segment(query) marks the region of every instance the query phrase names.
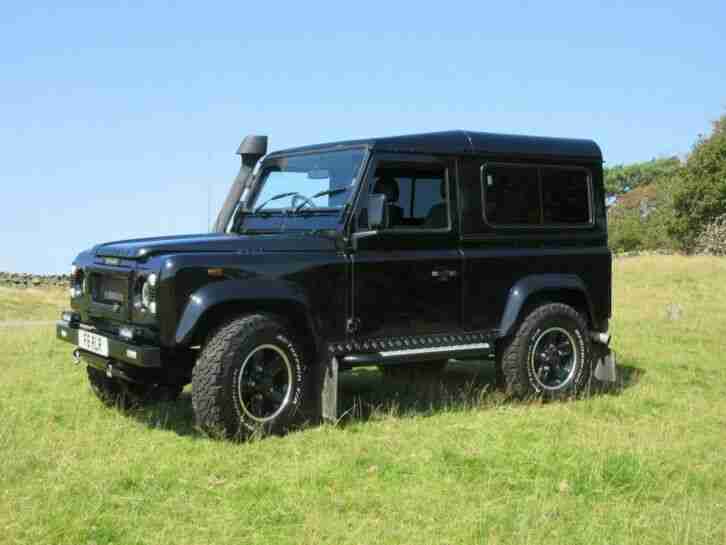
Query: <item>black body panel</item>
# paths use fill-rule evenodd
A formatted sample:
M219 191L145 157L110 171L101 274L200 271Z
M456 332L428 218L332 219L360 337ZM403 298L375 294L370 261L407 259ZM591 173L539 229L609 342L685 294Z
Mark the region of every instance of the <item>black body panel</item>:
M607 246L607 222L605 210L601 163L583 159L566 161L559 157L526 159L518 156L503 155L493 158L482 156L468 157L461 161L460 184L462 207L461 222L462 228L461 247L464 258L464 305L465 325L475 329L498 328L502 336L508 334L519 311L530 296L558 298L564 293L566 302L577 302L588 315L591 327L596 330L606 330L611 311L611 253ZM592 220L590 224L569 226L495 226L487 223L483 210L482 168L494 160L498 163L533 165L547 164L587 170L591 179Z
M257 255L217 254L181 254L169 257L170 266L166 267L162 276L160 304L168 297L169 314L162 319L161 342L167 346L186 346L196 341L194 333L206 315L219 305L234 305L249 312L279 309L285 313L294 312L289 318L304 319L304 324L317 339L340 339L345 337L345 319L348 309L348 258L339 252L311 253L301 252L261 253ZM210 279L207 272L210 267L222 269L222 276Z
M420 153L450 155L484 154L493 154L503 156L574 158L602 161L602 155L599 146L591 140L499 134L458 130L430 133L337 142L289 149L269 154L270 158L295 153L308 153L313 151L364 146L376 152L403 153Z
M356 337L397 336L461 331L461 256L458 250L444 246L437 249L415 250L392 250L390 240L372 237L361 241L353 262L354 279L353 296L354 304L353 315L360 322Z
M314 252L335 250L335 245L333 240L301 234L286 233L285 236L273 235L264 235L248 236L232 234L208 234L134 239L107 243L94 247L96 256L122 257L134 259L161 254L187 253L242 252L251 253L263 251L272 252L279 251L302 250Z
M125 357L126 344L144 347L143 359L163 370L186 376L194 363L197 349L223 320L244 313L268 312L282 316L320 359L339 355L343 366L368 364L382 358L388 363L491 354L498 338L510 333L532 301L563 301L586 313L592 331L606 331L611 311L611 255L608 249L600 148L593 141L455 131L327 144L272 153L268 158L278 160L288 154L361 146L369 149L360 180L352 185L350 200L332 223L336 228L263 234L208 234L124 240L102 244L79 255L74 263L87 275L82 291L72 296L71 305L82 323L113 340L113 357L128 367L145 365ZM492 225L486 218L485 171L492 163L576 169L587 173L589 220L572 225ZM410 211L398 227L360 225L370 195L380 195L378 167L393 173L393 164L414 164L422 170L436 168L443 172L439 186L446 211L441 226L425 228L437 204L421 217L414 217L415 199L411 188ZM141 287L151 274L157 275L154 312L140 305ZM130 324L136 333L133 344L120 340L119 329ZM63 340L74 342L73 334L67 332Z

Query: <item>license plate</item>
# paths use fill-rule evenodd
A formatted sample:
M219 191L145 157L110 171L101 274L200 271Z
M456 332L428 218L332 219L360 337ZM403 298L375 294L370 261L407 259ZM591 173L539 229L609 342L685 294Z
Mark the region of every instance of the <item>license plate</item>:
M109 350L108 339L102 336L87 331L81 330L79 332L78 339L79 347L90 352L106 357L109 355Z

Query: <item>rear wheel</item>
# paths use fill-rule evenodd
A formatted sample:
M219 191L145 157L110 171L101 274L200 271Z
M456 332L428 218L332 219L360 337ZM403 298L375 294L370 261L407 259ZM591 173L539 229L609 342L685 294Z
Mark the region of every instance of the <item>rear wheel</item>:
M559 303L549 303L536 308L525 318L512 338L503 341L500 356L501 373L508 393L517 397L536 395L552 398L561 398L577 394L585 390L589 383L591 368L590 345L587 333L587 325L583 317L572 307Z
M280 320L268 315L249 315L234 319L220 327L209 339L193 371L192 388L192 400L198 426L208 434L243 439L253 434L284 433L302 420L301 404L305 397L306 368L303 359L303 349Z

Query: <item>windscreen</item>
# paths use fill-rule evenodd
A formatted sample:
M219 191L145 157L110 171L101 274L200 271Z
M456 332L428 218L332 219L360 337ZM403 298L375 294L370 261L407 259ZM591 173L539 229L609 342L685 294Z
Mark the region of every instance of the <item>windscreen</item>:
M249 208L253 210L265 204L264 209L270 210L279 209L294 209L301 205L305 208L334 209L341 209L349 198L358 174L364 154L362 148L337 151L289 156L274 160L264 166L260 182L260 188L254 201Z

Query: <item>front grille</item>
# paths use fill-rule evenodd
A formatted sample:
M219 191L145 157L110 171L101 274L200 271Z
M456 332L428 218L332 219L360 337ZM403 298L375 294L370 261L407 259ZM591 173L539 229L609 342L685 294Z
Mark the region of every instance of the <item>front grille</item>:
M128 300L129 285L127 276L119 276L97 273L93 273L91 280L91 290L93 301L110 305L120 305L124 306Z

